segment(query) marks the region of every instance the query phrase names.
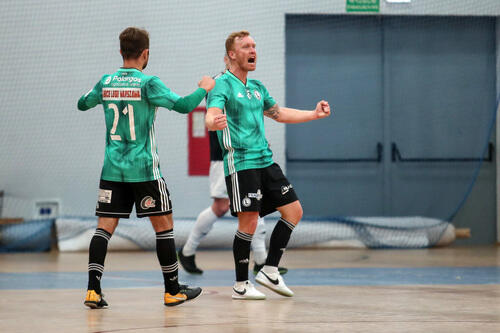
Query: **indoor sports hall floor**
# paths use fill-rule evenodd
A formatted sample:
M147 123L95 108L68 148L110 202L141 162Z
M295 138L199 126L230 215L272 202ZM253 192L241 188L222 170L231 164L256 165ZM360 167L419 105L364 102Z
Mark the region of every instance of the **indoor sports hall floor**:
M232 251L199 251L196 262L206 271L202 276L192 276L180 269L180 282L203 286L203 293L199 298L169 309L162 304L162 279L155 252L109 252L102 284L110 308L91 310L83 306L87 277L87 253L70 253L0 254L0 332L278 332L500 332L500 247L454 247L419 250L311 249L287 250L282 263L291 270L284 278L296 295L291 298L282 297L264 288L258 288L268 296L266 301L240 301L231 299L231 287L234 279Z

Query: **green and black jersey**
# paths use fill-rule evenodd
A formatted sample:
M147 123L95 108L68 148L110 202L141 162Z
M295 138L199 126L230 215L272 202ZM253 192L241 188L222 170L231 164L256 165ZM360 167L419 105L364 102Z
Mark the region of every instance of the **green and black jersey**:
M101 179L122 182L141 182L155 180L162 177L156 143L154 122L158 106L164 107L171 110L180 97L169 89L158 77L146 75L136 69L122 68L110 75L104 75L94 88L78 100L78 109L87 110L99 104L103 104L106 126L106 141L104 162L102 170Z
M215 107L221 109L226 114L228 125L223 131L217 131L219 143L223 150L224 160L224 170L226 176L242 170L264 168L273 164L272 153L265 137L263 112L276 104L263 84L259 80L247 79L246 85L230 72L226 71L223 75L219 77L213 90L208 94L207 108Z

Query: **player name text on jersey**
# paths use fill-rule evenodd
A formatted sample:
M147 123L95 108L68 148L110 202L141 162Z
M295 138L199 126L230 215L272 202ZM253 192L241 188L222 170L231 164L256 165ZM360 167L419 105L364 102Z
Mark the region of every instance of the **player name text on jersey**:
M141 89L139 88L103 88L102 91L102 96L103 100L117 100L140 101L141 99Z

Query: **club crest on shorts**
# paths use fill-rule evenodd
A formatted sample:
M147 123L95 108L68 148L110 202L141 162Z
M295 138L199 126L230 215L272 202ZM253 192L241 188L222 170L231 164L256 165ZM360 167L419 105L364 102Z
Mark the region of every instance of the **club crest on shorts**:
M155 206L155 200L150 196L145 196L141 201L141 208L144 209L154 208Z
M289 190L293 188L292 184L290 184L286 186L282 186L281 189L281 194L284 195L289 192Z
M251 199L247 197L246 196L243 200L242 198L242 202L243 206L248 207L251 205Z

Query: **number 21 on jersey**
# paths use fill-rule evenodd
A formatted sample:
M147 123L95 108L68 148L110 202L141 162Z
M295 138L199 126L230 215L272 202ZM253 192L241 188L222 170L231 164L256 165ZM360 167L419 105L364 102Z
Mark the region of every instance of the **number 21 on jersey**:
M113 126L110 133L111 140L121 141L121 136L116 133L118 123L120 116L119 110L117 105L113 103L108 104L108 109L112 109L114 111L114 115ZM129 104L122 110L122 114L127 115L128 113L129 120L130 136L132 141L136 140L135 130L134 115L133 105Z

